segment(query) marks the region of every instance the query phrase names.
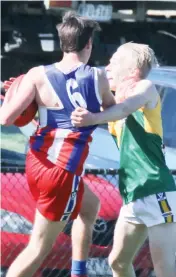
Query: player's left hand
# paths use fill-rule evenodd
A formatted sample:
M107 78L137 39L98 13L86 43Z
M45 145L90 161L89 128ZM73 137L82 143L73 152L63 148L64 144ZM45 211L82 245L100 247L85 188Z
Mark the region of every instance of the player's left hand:
M94 125L95 123L94 124L95 118L95 114L94 114L90 112L84 108L80 107L77 108L73 111L71 115L71 119L73 126L80 127Z

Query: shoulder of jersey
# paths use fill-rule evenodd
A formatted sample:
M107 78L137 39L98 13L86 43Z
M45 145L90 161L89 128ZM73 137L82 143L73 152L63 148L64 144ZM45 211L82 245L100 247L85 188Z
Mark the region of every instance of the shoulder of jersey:
M53 70L55 64L53 63L54 64L44 65L43 66L46 72L51 71L49 70Z
M76 77L79 78L89 78L93 76L94 72L94 71L93 67L92 67L88 65L83 65L79 67L76 72Z

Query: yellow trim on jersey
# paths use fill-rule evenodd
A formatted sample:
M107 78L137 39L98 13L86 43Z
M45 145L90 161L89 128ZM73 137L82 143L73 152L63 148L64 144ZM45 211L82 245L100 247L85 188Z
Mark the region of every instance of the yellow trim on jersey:
M162 139L163 133L162 125L161 112L161 102L159 97L159 100L155 108L153 109L147 109L145 106L142 110L144 117L144 127L146 132L149 133L156 134L160 136Z
M108 125L108 129L111 135L116 136L115 127L114 129L115 123L116 122L109 122Z
M126 119L123 119L119 120L115 121L117 122L112 122L108 123L109 131L112 135L116 136L117 138L118 147L120 147L121 136L122 128L123 124L124 124Z
M156 134L160 136L162 139L163 133L162 125L161 112L161 102L159 97L159 100L155 108L153 109L148 109L145 107L138 110L141 112L142 112L144 121L144 130L148 133ZM120 142L122 127L125 122L125 119L122 119L115 122L111 122L108 124L109 130L109 132L113 135L117 137L118 145L119 146L120 146Z

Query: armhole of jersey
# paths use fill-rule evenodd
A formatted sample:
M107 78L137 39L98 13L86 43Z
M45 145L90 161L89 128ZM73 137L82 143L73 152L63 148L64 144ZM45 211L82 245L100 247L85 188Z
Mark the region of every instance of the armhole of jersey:
M38 112L39 116L39 124L41 128L42 126L42 128L47 126L47 108L44 106L39 106Z
M96 97L100 105L102 104L102 99L99 92L98 79L98 69L94 67L93 69L94 71L94 85Z

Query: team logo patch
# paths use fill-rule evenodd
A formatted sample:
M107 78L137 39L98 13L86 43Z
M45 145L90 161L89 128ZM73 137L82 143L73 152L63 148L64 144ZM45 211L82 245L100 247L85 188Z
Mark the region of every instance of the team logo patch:
M166 194L164 193L159 193L155 194L157 195L157 200L160 201L167 199L166 198Z

